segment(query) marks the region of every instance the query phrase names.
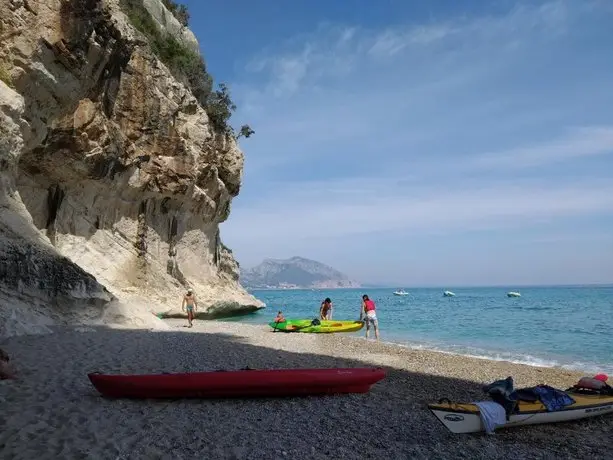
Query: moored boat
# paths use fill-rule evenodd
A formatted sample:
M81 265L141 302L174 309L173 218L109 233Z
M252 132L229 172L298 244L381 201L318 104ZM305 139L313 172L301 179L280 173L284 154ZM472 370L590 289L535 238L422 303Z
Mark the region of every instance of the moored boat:
M521 294L519 292L513 291L511 291L507 293L508 298L509 297L521 297Z

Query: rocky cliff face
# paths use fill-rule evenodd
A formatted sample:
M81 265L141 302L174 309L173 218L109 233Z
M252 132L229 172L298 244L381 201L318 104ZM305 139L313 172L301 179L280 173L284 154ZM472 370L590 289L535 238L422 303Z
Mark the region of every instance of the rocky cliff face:
M155 57L147 40L133 28L116 0L0 0L0 258L0 327L4 319L5 335L18 331L7 327L10 317L24 326L76 320L122 322L156 327L159 322L152 313L178 313L184 288L193 287L207 316L248 311L264 306L238 285L238 266L219 238L219 224L228 217L231 199L239 193L244 157L233 138L213 131L208 115L188 89ZM162 13L167 28L181 31L180 39L197 46L193 34L185 32L157 0L144 2L160 19Z

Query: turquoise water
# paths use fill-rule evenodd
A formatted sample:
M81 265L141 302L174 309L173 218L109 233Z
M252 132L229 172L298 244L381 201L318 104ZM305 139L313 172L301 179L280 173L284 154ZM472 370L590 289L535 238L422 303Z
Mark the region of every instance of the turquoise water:
M409 295L402 297L392 295L393 289L287 290L254 290L253 294L267 304L267 309L232 320L265 325L281 310L287 318L312 318L317 317L320 303L326 297L330 297L334 303L333 319L358 320L361 294L366 293L376 302L382 340L407 346L542 366L559 366L572 369L613 373L613 286L590 286L586 287L527 287L520 289L522 297L509 299L505 294L518 288L452 288L457 297L443 297L441 289L406 289ZM364 336L364 330L349 335Z

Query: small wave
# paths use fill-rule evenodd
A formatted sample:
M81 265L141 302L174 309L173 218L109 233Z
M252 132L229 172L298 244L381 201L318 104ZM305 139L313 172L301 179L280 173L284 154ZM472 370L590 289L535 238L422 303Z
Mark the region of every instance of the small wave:
M506 362L544 368L559 368L568 370L595 373L605 372L603 373L613 374L613 364L605 364L585 361L574 361L566 362L554 359L548 359L537 357L527 354L491 351L493 352L488 352L484 350L472 349L458 346L456 350L454 346L437 345L421 343L414 343L387 341L382 341L384 344L406 348L419 351L432 351L448 355L461 356L491 361ZM362 337L358 338L362 340L366 340Z
M506 308L509 310L532 311L539 312L543 311L547 311L558 310L558 308L557 307L547 306L535 306L517 305L513 305L515 306L510 306Z

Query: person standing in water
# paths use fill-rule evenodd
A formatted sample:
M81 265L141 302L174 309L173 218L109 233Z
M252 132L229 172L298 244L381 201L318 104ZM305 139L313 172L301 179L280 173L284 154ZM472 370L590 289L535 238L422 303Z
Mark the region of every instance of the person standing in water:
M327 298L321 303L320 308L320 319L325 320L331 320L332 316L332 309L333 305L331 299Z
M362 302L360 312L360 322L363 318L366 323L366 338L369 338L370 325L372 324L374 328L375 333L375 337L378 342L379 336L378 320L376 314L376 306L374 302L369 299L368 295L362 295Z
M192 322L194 318L194 313L197 308L197 304L195 296L192 288L188 288L187 293L184 295L182 305L182 311L186 311L188 319L188 327L192 328Z

